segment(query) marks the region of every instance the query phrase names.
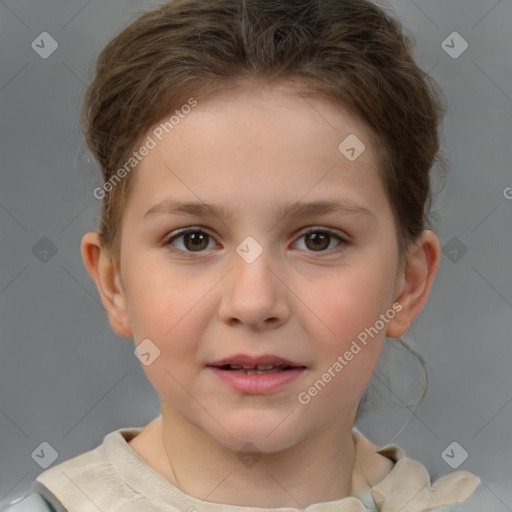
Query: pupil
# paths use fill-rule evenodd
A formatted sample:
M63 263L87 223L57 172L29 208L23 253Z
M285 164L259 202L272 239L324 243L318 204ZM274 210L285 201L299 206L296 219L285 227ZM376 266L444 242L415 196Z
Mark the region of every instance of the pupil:
M306 240L310 240L318 242L318 241L322 242L320 248L318 245L314 246L313 245L313 249L317 248L324 249L328 246L328 237L330 236L324 233L312 233L312 234L307 235ZM308 247L310 246L307 243Z
M193 250L199 249L203 249L207 244L205 245L204 243L206 239L206 237L204 233L190 233L186 235L185 236L185 245L186 243L191 241L192 243L191 247L189 247Z

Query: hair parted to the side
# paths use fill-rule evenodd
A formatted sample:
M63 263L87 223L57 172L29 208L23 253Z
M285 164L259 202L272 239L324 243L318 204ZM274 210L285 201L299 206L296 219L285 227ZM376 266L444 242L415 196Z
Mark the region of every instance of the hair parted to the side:
M174 0L143 13L108 43L99 56L93 80L86 92L82 113L82 125L88 147L100 164L105 184L123 166L133 151L152 128L193 97L198 101L216 90L237 86L252 80L289 83L299 92L325 98L365 123L370 132L379 162L378 171L394 214L402 265L408 248L430 225L431 192L430 171L435 161L443 168L446 164L439 152L438 126L446 110L443 93L432 78L417 65L413 56L413 37L405 33L399 21L383 8L367 0ZM136 167L103 197L98 233L115 266L120 267L121 221L131 190Z

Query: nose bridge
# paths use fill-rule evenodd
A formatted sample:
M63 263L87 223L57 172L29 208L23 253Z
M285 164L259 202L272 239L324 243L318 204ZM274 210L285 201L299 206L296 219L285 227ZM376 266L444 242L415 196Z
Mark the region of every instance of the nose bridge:
M264 297L268 300L269 297L274 296L277 283L273 272L271 269L272 263L270 260L270 250L262 245L253 236L247 236L236 248L236 254L233 263L236 267L232 277L234 287L241 292L249 295L254 298L260 297L259 301Z
M283 285L277 277L275 267L280 266L274 262L270 261L270 251L266 250L254 237L247 237L236 248L233 257L233 271L229 273L227 289L223 295L220 310L221 317L226 321L232 322L235 318L243 323L256 325L271 319L275 322L283 320L287 314L286 299Z

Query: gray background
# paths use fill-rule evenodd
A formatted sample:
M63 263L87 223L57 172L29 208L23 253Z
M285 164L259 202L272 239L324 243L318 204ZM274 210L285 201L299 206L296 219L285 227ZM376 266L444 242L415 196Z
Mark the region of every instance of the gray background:
M1 48L0 105L2 162L0 196L1 253L0 288L0 502L23 494L42 469L31 455L45 441L58 452L57 463L98 446L106 434L120 427L142 426L159 414L158 398L133 353L133 340L118 337L111 329L94 284L82 262L79 243L84 232L95 228L99 204L91 192L100 183L99 170L83 147L77 116L85 86L91 80L94 60L105 43L143 8L158 4L132 0L87 1L0 0L0 40ZM450 161L451 174L435 203L439 216L438 233L445 251L430 301L405 339L425 357L429 375L429 390L418 410L410 412L417 395L398 390L408 371L418 381L418 365L394 350L386 351L373 383L383 391L357 423L361 431L379 445L392 440L436 476L452 471L441 454L455 440L470 456L459 466L480 476L488 487L512 510L512 333L512 274L511 270L512 226L511 172L512 94L511 34L512 8L511 0L394 0L388 3L416 41L416 59L442 86L450 108L443 125L444 150ZM449 56L441 43L456 30L470 45L457 59ZM58 41L58 49L45 60L30 46L45 31ZM456 446L451 460L461 458L462 450Z

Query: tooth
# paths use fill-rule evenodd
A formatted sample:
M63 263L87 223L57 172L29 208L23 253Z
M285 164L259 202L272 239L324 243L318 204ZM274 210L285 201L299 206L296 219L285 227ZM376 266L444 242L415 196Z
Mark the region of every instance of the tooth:
M275 368L265 370L255 369L251 370L247 370L247 375L258 374L271 374L276 373L282 371L282 368L277 367L273 367Z
M272 365L258 365L255 367L259 370L269 370L273 368L274 368L275 365L271 364Z
M250 365L243 365L242 367L245 369L251 369L255 367L251 365Z

